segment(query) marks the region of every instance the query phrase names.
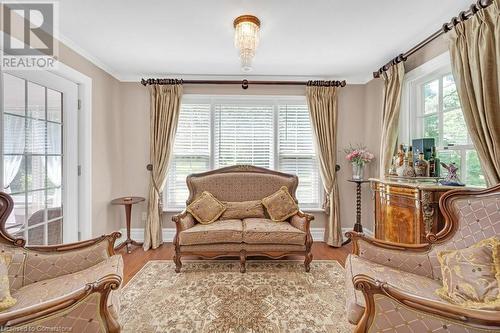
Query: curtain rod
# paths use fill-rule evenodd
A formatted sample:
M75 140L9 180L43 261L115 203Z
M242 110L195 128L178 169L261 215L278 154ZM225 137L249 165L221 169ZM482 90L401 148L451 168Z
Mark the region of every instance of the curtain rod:
M330 80L321 80L299 81L254 81L245 79L240 81L236 80L194 80L172 79L142 79L141 84L145 86L155 84L163 85L174 84L203 84L226 85L232 85L241 84L242 89L248 89L249 85L281 85L304 86L315 86L332 87L330 86L339 87L345 87L347 84L345 80L340 81Z
M459 23L467 20L475 15L479 10L484 9L491 5L493 2L493 0L478 0L477 2L471 5L467 11L463 11L459 13L458 17L453 17L450 22L443 24L442 28L431 35L406 52L397 56L379 69L379 70L373 73L373 78L380 78L381 74L386 71L392 66L407 60L407 58L414 54L421 49L434 40L450 31Z

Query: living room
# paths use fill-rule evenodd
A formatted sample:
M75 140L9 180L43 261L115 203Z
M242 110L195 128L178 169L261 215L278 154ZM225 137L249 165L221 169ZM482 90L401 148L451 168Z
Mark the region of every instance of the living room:
M174 1L62 0L0 2L2 42L0 83L2 144L0 210L0 331L89 332L500 332L500 171L499 0L393 1L268 1Z

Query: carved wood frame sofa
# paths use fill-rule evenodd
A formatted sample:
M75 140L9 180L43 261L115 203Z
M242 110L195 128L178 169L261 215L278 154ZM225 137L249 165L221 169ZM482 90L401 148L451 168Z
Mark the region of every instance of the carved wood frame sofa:
M234 256L240 258L240 272L246 272L246 258L250 256L263 256L275 259L290 255L303 255L305 269L308 273L313 256L311 250L313 241L310 231L310 223L315 217L300 211L285 222L260 221L248 219L240 220L236 236L224 239L224 231L210 226L200 232L211 233L221 232L219 240L207 240L202 237L198 237L198 242L186 244L183 240L183 233L194 228L202 229L206 226L198 223L189 212L185 211L172 218L176 226L176 234L174 240L175 254L173 259L176 265L176 272L180 272L182 266L181 257L187 255L207 258L230 257ZM187 177L187 184L189 191L189 197L186 202L187 206L204 191L208 191L221 201L236 202L259 200L279 190L282 186L286 186L293 199L297 202L295 194L298 184L298 176L253 166L243 165L222 168L204 173L194 174ZM283 229L283 233L290 232L300 235L300 243L278 239L279 230L261 230L265 237L261 237L261 242L244 241L244 236L252 231L246 225L251 223L259 228L266 223Z
M56 331L101 332L120 332L119 316L120 306L120 288L123 276L123 256L114 254L114 242L122 235L118 232L90 240L69 244L49 246L26 246L24 238L14 238L6 232L5 225L14 205L11 197L5 193L0 193L0 251L11 259L7 268L11 295L18 301L10 308L0 312L0 331L25 332L52 332Z
M441 251L467 248L479 241L500 235L500 184L492 188L478 191L460 189L447 192L440 199L439 205L445 219L445 228L436 234L430 233L426 236L428 243L416 245L405 245L373 239L356 232L348 232L348 237L353 240L354 248L353 253L346 260L347 315L350 322L356 325L355 332L379 332L383 331L400 332L440 331L447 332L500 332L500 311L469 309L444 301L434 291L442 285L441 267L436 255Z

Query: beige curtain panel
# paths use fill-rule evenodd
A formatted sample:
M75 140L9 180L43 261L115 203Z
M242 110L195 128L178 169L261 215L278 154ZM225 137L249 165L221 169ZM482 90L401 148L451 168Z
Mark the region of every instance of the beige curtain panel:
M145 229L144 243L143 247L145 251L151 248L155 249L162 244L162 226L161 222L162 204L162 194L165 184L170 159L174 144L180 110L180 103L182 95L182 85L174 84L176 85L153 85L149 86L151 107L150 112L150 163L152 166L149 190L148 213Z
M398 135L402 89L405 72L404 62L401 62L390 67L382 76L384 80L384 96L383 103L382 126L382 132L380 150L379 169L380 177L384 177L390 167L392 158L394 154L397 142Z
M338 110L337 101L338 87L323 87L307 86L306 91L307 97L315 140L316 152L318 153L321 176L326 193L327 206L325 210L328 214L328 221L325 232L325 241L329 246L340 247L343 241L340 217L340 208L339 197L336 173L337 155L337 140Z
M500 91L499 85L500 69L499 65L500 59L500 25L499 21L500 5L500 0L495 0L492 5L480 11L472 18L464 22L460 22L449 34L449 46L453 71L464 116L467 126L478 155L487 183L491 186L500 183Z

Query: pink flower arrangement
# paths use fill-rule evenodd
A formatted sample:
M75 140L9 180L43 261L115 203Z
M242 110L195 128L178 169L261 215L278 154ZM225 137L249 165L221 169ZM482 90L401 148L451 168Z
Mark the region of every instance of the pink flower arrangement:
M345 149L345 153L347 154L346 159L347 160L353 164L362 165L369 163L374 159L374 154L373 154L367 150L364 146L359 145L355 147L349 145L349 148Z

